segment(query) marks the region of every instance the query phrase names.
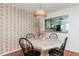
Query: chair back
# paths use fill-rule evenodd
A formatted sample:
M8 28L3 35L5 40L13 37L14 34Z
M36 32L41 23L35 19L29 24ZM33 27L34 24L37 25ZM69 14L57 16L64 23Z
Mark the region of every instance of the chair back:
M35 35L31 33L28 33L26 36L27 39L34 38L35 38Z
M25 38L20 38L19 41L19 43L22 49L24 55L31 50L34 50L33 46L30 41Z
M49 36L50 39L58 39L58 35L55 33L51 33Z
M61 55L64 55L64 52L66 45L68 37L67 36L61 46L60 51L61 51Z

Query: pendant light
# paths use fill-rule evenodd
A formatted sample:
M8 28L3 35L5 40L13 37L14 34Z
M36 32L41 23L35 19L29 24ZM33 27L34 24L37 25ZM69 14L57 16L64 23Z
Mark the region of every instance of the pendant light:
M42 8L42 4L40 2L40 9L34 12L34 16L37 17L38 16L42 16L46 17L47 15L47 11L43 10Z

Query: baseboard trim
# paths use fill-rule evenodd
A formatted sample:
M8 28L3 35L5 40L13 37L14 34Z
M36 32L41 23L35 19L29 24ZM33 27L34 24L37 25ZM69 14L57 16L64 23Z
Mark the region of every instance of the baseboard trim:
M79 51L74 50L66 49L66 51L75 52L75 53L79 53Z

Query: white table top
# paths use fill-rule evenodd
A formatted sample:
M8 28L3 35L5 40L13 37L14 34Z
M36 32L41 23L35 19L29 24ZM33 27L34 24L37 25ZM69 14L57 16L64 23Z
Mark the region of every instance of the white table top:
M33 44L31 45L35 46L33 47L41 50L48 50L52 48L59 47L61 46L61 42L57 40L52 39L54 40L52 40L48 38L37 39L33 38L28 40Z

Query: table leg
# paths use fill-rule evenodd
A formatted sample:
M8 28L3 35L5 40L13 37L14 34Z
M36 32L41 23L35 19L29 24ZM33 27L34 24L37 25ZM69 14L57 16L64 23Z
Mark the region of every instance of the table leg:
M46 50L41 50L41 56L48 56L48 51Z

